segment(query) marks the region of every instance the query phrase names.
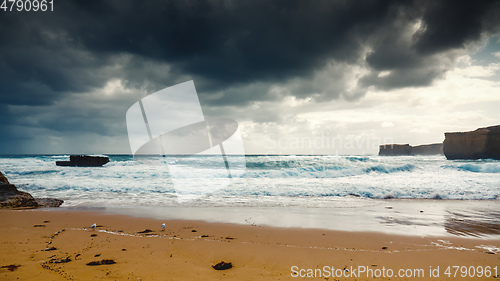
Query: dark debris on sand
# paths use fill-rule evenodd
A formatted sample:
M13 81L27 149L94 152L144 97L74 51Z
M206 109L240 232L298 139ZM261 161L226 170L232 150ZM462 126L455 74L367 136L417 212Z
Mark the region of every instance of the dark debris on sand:
M15 270L22 265L11 264L11 265L2 266L1 268L6 268L10 271L14 271Z
M106 265L115 264L116 262L112 259L102 259L104 260L97 261L93 261L86 264L88 266Z
M146 229L144 230L136 233L143 234L153 232L153 231L149 229Z
M67 263L71 261L72 260L68 257L67 257L63 259L53 259L48 262L50 263Z
M230 262L227 263L223 261L220 262L216 264L211 266L216 270L226 270L232 268L232 263Z

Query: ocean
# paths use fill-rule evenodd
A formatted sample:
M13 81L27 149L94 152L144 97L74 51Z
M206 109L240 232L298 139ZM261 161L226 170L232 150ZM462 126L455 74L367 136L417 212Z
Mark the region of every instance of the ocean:
M277 156L249 155L245 156L246 170L238 177L233 177L227 185L191 200L180 202L167 165L155 165L155 161L135 161L131 155L109 155L110 162L102 167L57 167L55 161L68 159L70 155L18 155L0 157L0 171L21 190L29 192L35 197L52 197L65 200L61 208L99 208L118 213L128 212L140 216L171 219L199 219L209 221L293 227L315 227L348 230L375 230L383 226L391 232L404 234L409 232L435 235L449 233L457 222L467 222L465 231L477 230L471 222L481 224L484 232L500 235L500 160L448 160L443 156L407 156L391 157L369 156ZM171 167L210 169L214 160L212 156L199 156L189 160L172 160L167 157L159 159ZM209 172L202 175L212 175L204 182L217 182L218 177L227 177L223 173Z
M453 199L466 200L470 199L487 200L500 198L500 160L477 160L449 161L443 156L412 156L390 157L367 156L245 156L246 170L240 178L233 178L231 184L208 195L184 204L200 206L287 206L322 207L345 197L355 197L375 199L393 198L406 199ZM69 155L22 155L18 156L1 156L0 161L0 169L13 184L37 197L53 197L65 200L64 206L177 206L176 193L167 166L135 161L130 155L109 155L110 162L102 167L60 167L55 165L55 161L68 159ZM197 165L210 167L211 156L201 156L196 159ZM187 163L178 162L168 164L181 166Z

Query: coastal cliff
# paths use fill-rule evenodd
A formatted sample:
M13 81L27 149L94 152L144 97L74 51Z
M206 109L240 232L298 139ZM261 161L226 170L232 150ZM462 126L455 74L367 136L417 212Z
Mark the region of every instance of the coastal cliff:
M443 149L444 153L448 160L459 159L486 159L488 158L500 160L500 125L495 126L480 128L474 131L466 132L449 132L445 133L445 139Z
M392 144L380 145L379 150L379 156L402 156L409 155L407 156L418 155L443 155L443 143L437 143L433 144L415 146L411 146L408 144Z

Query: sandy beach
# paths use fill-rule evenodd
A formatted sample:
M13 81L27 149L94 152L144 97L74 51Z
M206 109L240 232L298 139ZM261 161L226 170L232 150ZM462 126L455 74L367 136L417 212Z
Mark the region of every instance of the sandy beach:
M298 280L306 279L317 280L495 280L500 264L500 241L496 239L474 238L401 236L369 232L351 232L316 229L278 228L247 225L226 224L184 220L170 220L166 221L93 212L46 209L48 210L0 210L0 267L0 279L5 280ZM232 269L216 270L212 267L222 261L231 263ZM164 221L167 225L163 231L161 226ZM461 277L465 268L467 272L465 277ZM97 227L91 230L90 226L95 223ZM398 277L402 274L413 277ZM473 270L475 277L469 277ZM479 271L483 272L479 278Z

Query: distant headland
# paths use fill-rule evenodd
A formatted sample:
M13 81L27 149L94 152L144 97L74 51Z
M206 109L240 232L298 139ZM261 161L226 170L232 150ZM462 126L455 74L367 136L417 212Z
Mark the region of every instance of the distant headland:
M445 132L445 142L425 145L411 146L408 144L388 144L380 145L379 154L381 156L430 155L445 155L447 159L451 160L458 159L495 159L500 160L500 125L487 127L467 132Z

